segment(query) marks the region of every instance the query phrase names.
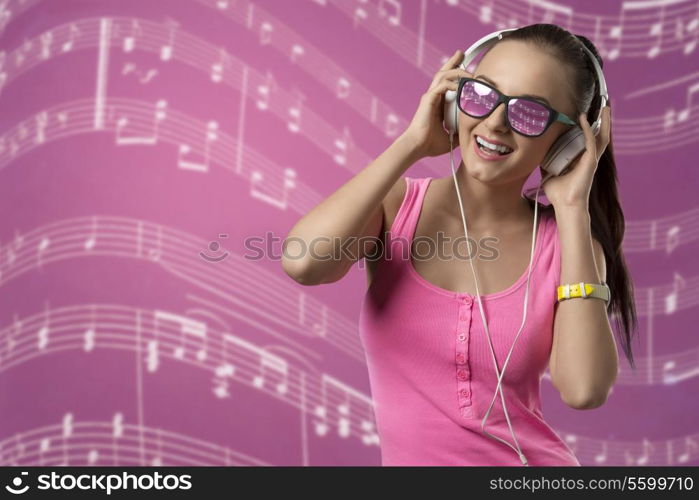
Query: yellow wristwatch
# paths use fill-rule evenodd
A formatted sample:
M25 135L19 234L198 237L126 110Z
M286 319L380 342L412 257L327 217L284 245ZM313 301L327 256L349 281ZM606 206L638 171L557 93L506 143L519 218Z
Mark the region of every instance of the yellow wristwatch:
M559 285L557 289L559 302L566 299L579 297L584 298L598 298L603 300L607 303L609 303L610 297L610 291L608 286L604 281L600 284L594 284L581 282L576 284Z

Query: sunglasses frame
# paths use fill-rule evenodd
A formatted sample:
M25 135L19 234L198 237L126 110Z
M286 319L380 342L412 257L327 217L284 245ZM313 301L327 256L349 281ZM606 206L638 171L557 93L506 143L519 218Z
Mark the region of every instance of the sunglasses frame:
M553 123L557 121L561 122L567 125L578 125L572 119L563 113L559 112L540 100L522 96L509 96L504 94L494 87L486 82L475 78L462 77L459 81L459 85L456 95L456 103L459 110L465 114L473 118L486 118L496 110L501 103L505 103L505 119L508 127L514 132L526 137L538 137L544 134ZM534 102L546 108L549 112L549 118L542 132L536 135L528 135L518 131L511 126L509 118L509 101L513 99L520 99ZM498 97L497 101L493 107L487 114L480 116L475 116L465 111L461 108L461 95L463 87L467 81L473 81L487 87L495 92Z

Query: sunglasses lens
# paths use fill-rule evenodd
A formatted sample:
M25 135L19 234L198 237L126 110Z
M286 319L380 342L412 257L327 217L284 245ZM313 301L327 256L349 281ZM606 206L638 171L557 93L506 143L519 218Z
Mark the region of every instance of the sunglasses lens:
M492 110L496 103L498 98L497 93L487 86L475 81L467 81L463 86L459 102L461 109L470 116L479 117L486 115Z
M530 136L540 135L546 128L549 118L549 110L541 104L529 99L513 99L509 101L508 118L513 129L523 135ZM488 86L476 81L466 81L463 86L459 101L459 105L462 111L473 117L483 117L492 111L498 100L498 93Z
M540 135L546 128L549 118L549 110L543 105L532 100L524 99L512 99L509 103L508 116L512 128L523 135Z

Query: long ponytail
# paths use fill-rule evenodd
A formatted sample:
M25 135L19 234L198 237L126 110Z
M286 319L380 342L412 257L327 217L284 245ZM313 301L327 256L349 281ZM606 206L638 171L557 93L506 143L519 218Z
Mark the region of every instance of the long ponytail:
M633 370L635 366L631 344L638 327L633 285L622 250L622 245L625 229L625 220L617 189L617 170L613 150L613 135L610 129L610 140L598 163L591 189L589 203L592 236L599 241L604 251L607 272L606 281L612 295L607 310L612 316L621 341L622 348ZM506 39L531 43L560 60L563 67L567 68L571 76L570 97L576 108L576 116L584 111L590 124L596 119L601 105L594 67L582 45L586 46L596 57L599 64L603 69L603 61L593 43L583 35L575 35L557 25L541 23L523 27L510 33ZM535 202L528 192L524 194L533 206Z

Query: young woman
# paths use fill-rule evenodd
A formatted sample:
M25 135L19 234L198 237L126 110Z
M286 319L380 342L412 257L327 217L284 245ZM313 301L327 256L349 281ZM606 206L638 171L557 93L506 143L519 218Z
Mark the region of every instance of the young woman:
M369 284L360 315L360 337L366 353L383 465L581 465L572 451L543 419L540 398L540 380L548 365L552 382L566 404L575 409L597 408L605 402L618 372L618 356L608 313L616 314L623 350L633 368L631 341L636 322L632 285L621 249L625 220L618 200L609 108L605 106L600 134L594 136L589 125L598 116L600 105L593 64L582 48L583 42L603 65L592 42L553 24L538 24L520 28L492 46L477 65L474 78L487 84L478 90L537 99L580 124L586 139L586 149L573 163L569 172L546 181L542 187L551 205L539 204L536 243L532 251L534 200L523 195L524 182L541 163L554 141L571 126L556 120L538 137L527 137L510 129L504 105L499 105L486 116L478 119L459 111L458 143L462 160L456 173L471 245L465 241L459 202L452 176L419 178L402 176L418 159L450 152L450 140L442 125L444 92L458 89L460 78L474 76L458 67L464 54L459 50L435 75L408 127L379 157L301 219L288 234L312 246L314 254L298 260L283 259L284 271L302 285L337 282L358 259L366 258ZM611 301L577 298L558 301L557 285L582 282L609 285ZM523 321L526 278L530 277L526 320L501 381L509 421L501 405L493 405L498 379L489 348L493 348L500 371ZM476 138L503 146L505 154L495 158ZM480 301L476 301L476 286L467 259L474 259ZM483 307L492 342L491 347L478 308ZM334 252L351 238L350 255ZM507 445L513 427L518 447ZM532 271L528 277L528 265L533 250ZM481 426L487 412L487 426Z

